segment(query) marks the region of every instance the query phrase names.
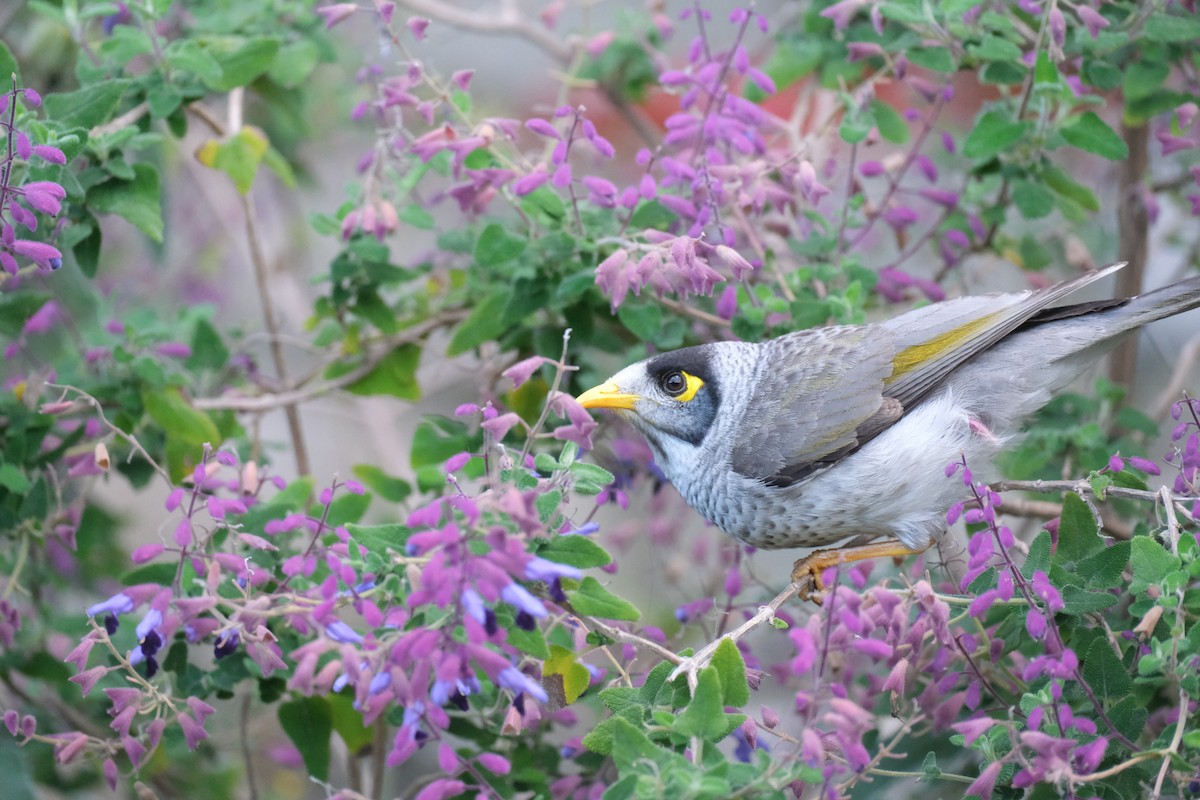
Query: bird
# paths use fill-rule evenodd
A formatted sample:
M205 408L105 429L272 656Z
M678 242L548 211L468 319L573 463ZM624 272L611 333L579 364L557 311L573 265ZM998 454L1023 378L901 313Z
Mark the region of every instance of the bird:
M884 321L794 331L762 342L718 341L657 354L631 365L575 398L586 410L608 409L629 420L647 441L660 470L695 511L734 538L759 549L821 548L794 563L792 581L823 592L822 574L828 567L878 557L920 554L946 532L946 509L967 499L964 481L946 478L947 464L964 460L978 476L994 473L994 458L1019 437L1022 423L1131 333L1147 323L1200 307L1200 275L1132 298L1061 304L1068 296L1126 266L1122 262L1037 290L960 297L918 307Z

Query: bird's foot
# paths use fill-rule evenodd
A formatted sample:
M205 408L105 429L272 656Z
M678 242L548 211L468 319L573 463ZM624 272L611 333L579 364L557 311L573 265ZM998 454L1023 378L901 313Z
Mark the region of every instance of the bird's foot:
M872 558L889 556L897 559L922 553L926 548L915 550L905 546L900 540L891 539L864 545L816 551L795 562L792 573L793 584L798 586L797 593L802 600L811 600L821 606L821 596L826 589L821 575L828 568Z
M835 557L837 551L826 550L813 552L807 556L796 561L791 574L792 583L797 587L797 595L801 601L810 601L819 606L823 604L823 596L826 590L822 575L827 568L842 563Z

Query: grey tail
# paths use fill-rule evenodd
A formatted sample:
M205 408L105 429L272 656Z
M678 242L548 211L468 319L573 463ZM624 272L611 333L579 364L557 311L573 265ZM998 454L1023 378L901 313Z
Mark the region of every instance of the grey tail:
M1136 328L1154 321L1168 317L1200 307L1200 276L1195 276L1165 287L1160 288L1129 299L1125 308L1125 313L1120 315L1125 323L1126 329Z
M1152 322L1200 307L1200 275L1130 298L1123 298L1095 301L1055 307L1043 310L1024 323L1018 330L1025 330L1038 325L1055 321L1081 317L1117 309L1122 311L1106 316L1115 324L1109 335L1113 335L1132 330Z

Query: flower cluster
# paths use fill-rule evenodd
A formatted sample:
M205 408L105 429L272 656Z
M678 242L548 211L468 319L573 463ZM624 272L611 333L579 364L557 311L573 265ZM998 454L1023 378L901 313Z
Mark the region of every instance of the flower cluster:
M54 181L24 179L33 163L63 165L67 161L62 150L50 145L32 143L28 134L17 126L17 110L22 104L27 109L37 109L41 104L41 96L31 88L19 89L14 78L12 88L0 94L0 129L4 133L0 155L0 267L10 276L16 276L20 269L19 259L50 269L58 269L62 263L62 253L51 244L18 236L17 225L32 233L37 231L39 226L38 213L53 219L61 212L65 189Z

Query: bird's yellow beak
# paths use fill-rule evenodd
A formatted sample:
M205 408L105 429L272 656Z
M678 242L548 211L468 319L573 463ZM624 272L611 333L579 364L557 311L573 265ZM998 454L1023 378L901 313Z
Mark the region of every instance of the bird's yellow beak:
M583 408L603 408L633 410L635 403L642 398L637 395L622 392L616 383L610 382L592 388L579 395L576 399Z

